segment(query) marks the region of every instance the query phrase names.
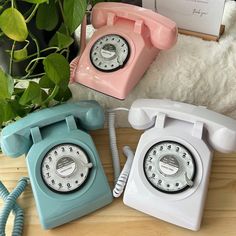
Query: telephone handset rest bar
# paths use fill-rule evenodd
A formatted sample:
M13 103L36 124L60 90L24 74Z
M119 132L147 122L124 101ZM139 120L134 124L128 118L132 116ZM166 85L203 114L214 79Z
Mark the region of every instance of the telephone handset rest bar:
M169 19L148 9L142 8L128 4L120 3L109 3L99 3L94 6L92 13L92 25L97 29L103 26L107 25L109 15L113 13L115 17L128 19L129 20L135 21L139 20L144 22L145 25L149 28L151 37L152 44L157 48L162 49L168 49L172 47L176 43L177 37L177 28L176 23Z
M65 120L69 116L73 116L78 119L79 123L87 130L92 130L102 128L104 123L104 112L100 105L95 101L81 101L70 105L70 103L45 109L32 113L23 119L21 119L11 124L4 128L1 134L1 147L6 155L13 157L17 157L28 152L28 150L32 144L30 143L32 142L30 137L32 128L37 127L41 128L47 126L51 124Z
M150 128L155 125L156 118L159 113L164 113L167 117L188 122L193 123L202 122L207 130L209 135L208 140L213 147L217 150L223 152L231 152L236 151L236 121L233 119L200 106L196 106L179 102L175 102L170 100L148 99L139 99L134 102L131 107L129 114L129 121L132 127L139 130L146 129Z

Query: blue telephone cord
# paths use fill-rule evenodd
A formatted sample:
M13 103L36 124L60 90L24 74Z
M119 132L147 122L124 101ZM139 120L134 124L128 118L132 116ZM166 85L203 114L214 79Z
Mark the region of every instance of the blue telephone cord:
M14 225L13 229L12 236L19 236L22 234L24 221L24 214L23 209L19 207L19 206L16 202L17 199L25 189L29 182L29 178L28 177L24 177L19 180L19 181L15 189L10 193L9 192L0 180L0 196L4 201L5 202L3 207L0 213L0 236L5 236L5 229L8 217L12 210L15 215Z

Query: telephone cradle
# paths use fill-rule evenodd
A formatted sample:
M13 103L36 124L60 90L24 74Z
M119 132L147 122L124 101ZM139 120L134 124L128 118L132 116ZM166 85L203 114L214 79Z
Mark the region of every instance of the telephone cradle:
M1 148L6 155L13 157L17 157L24 154L27 154L26 160L32 189L41 224L46 229L53 228L90 213L112 202L112 196L110 188L93 141L91 137L86 131L102 128L104 123L104 112L100 105L94 101L82 101L74 104L65 104L35 112L9 125L2 130L1 139Z
M161 50L166 50L172 47L177 42L177 28L175 23L169 19L150 10L128 4L111 2L113 3L99 3L94 6L92 10L92 26L97 29L83 51L83 47L79 56L72 61L71 66L71 82L76 82L103 93L119 99L125 99L133 88L141 78L149 66Z

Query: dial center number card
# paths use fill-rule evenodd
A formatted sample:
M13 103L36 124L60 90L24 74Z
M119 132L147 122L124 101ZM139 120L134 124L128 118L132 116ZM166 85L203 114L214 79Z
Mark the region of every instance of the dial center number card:
M179 28L203 33L218 36L220 32L220 27L222 22L225 0L150 0L143 0L143 7L158 11L158 13L170 18L176 22Z

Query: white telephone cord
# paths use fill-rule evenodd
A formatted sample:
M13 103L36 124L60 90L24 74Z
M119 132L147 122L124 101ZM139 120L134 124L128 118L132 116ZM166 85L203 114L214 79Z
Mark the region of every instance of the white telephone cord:
M117 145L116 133L115 128L115 112L118 111L129 111L129 109L125 108L114 108L116 109L111 109L107 110L108 114L108 123L109 133L110 147L112 155L114 174L114 180L115 186L113 191L113 195L114 197L118 197L122 194L127 181L132 164L134 155L130 147L126 146L122 149L124 153L127 158L126 162L121 173L120 172L120 163L118 150Z
M130 171L132 164L134 156L134 154L130 147L126 146L122 148L124 149L123 150L124 154L127 158L126 162L124 166L116 184L113 190L113 196L117 198L123 193L125 185L126 185Z

